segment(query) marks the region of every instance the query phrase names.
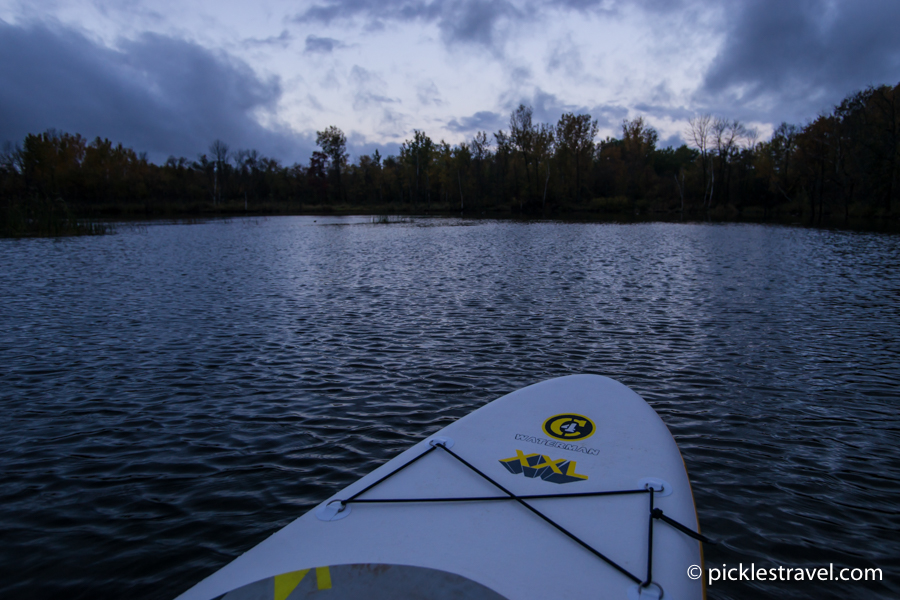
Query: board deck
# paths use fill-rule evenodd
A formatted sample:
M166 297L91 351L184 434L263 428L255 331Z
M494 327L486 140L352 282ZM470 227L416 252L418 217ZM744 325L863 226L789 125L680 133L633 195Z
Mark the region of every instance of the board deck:
M505 598L514 599L659 597L690 600L703 598L702 582L686 576L690 565L702 565L700 543L659 520L650 519L651 501L668 516L696 533L698 525L688 477L678 447L662 420L644 400L621 383L597 375L574 375L538 383L495 400L427 438L338 493L179 596L179 600L241 599L356 598ZM651 539L652 521L652 585L646 586ZM482 500L430 502L425 500L474 498ZM606 495L570 495L597 492L629 492Z

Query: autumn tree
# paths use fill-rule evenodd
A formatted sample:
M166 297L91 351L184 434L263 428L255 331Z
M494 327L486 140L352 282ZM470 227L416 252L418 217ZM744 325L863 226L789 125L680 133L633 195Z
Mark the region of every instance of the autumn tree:
M322 131L317 131L316 143L322 150L322 152L327 159L327 167L330 178L334 183L336 191L335 196L339 201L343 199L342 176L342 172L347 163L348 155L346 146L347 142L344 134L337 126L330 126Z
M776 128L770 141L770 150L773 163L771 183L774 191L790 202L793 194L793 186L791 177L792 159L795 153L797 137L799 130L797 126L783 122Z
M414 130L413 139L405 141L401 146L401 159L407 167L412 180L410 191L414 206L418 203L422 191L424 188L426 201L430 207L430 180L432 156L435 150L435 144L423 131Z
M900 177L900 84L894 87L884 86L869 88L861 94L864 99L866 112L869 116L865 136L860 141L867 145L871 156L873 157L871 175L875 184L875 194L881 198L882 209L886 214L890 214L898 187L898 177Z
M472 153L469 144L463 143L451 149L451 159L456 178L459 193L460 211L461 213L465 211L465 198L467 194L464 190L471 189L471 185L464 186L464 182L469 183L472 158Z
M628 179L628 194L632 199L635 210L637 210L636 200L644 196L648 187L648 183L652 178L652 160L658 140L658 132L646 123L640 116L632 120L624 120L622 126L622 156L626 166L626 175Z
M571 113L564 113L556 125L556 154L559 165L560 191L564 197L572 198L580 205L582 194L587 186L586 177L590 172L590 168L594 152L594 143L598 130L598 122L586 114L578 115Z

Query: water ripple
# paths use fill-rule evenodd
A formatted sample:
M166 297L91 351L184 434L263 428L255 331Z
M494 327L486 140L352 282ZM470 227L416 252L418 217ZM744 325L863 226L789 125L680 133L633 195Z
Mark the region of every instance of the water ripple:
M631 386L652 404L675 434L691 476L701 524L722 545L707 548L707 564L751 562L767 566L876 566L884 570L883 583L720 583L709 589L711 598L892 598L900 595L900 517L896 501L900 478L900 418L896 409L900 382L900 247L896 236L735 225L497 223L441 219L382 226L357 218L295 218L148 226L93 239L0 240L0 395L5 417L0 423L0 529L0 597L170 598L403 449L496 397L545 378L587 372L609 375Z

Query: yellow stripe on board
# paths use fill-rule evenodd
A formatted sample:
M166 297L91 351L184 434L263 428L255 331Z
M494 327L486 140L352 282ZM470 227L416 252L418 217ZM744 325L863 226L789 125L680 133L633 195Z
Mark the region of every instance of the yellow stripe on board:
M331 589L332 585L329 567L325 566L326 567L317 567L316 572L318 589L320 590Z
M296 571L275 576L274 579L274 600L285 600L298 585L309 571L309 568L304 570ZM317 577L319 570L317 567ZM330 577L329 579L329 588L330 586ZM319 587L321 588L321 583Z

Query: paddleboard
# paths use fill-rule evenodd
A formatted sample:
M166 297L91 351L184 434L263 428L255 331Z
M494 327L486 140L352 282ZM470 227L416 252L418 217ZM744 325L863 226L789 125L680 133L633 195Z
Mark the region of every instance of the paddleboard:
M439 599L512 599L603 598L629 600L652 598L694 600L704 597L702 580L689 577L690 567L702 567L701 544L688 533L699 530L689 479L678 447L663 421L643 399L618 381L595 375L574 375L538 383L495 400L435 433L333 496L179 596L179 600L293 600L312 598L325 600L418 598Z

